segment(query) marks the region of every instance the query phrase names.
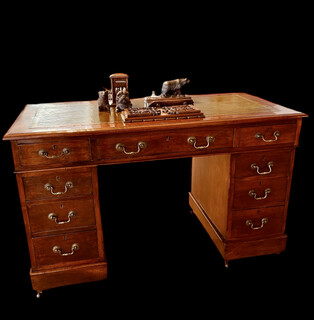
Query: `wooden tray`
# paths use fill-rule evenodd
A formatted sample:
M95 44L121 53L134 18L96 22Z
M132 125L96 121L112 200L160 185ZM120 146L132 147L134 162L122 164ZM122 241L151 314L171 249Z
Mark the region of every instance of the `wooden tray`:
M145 97L144 100L144 107L159 107L168 106L181 105L185 105L194 104L194 103L191 97L181 96L183 97L162 97L158 96L152 97Z

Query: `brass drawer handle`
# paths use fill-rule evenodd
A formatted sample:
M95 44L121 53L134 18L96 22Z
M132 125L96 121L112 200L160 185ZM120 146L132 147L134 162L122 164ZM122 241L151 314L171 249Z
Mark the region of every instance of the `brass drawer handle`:
M256 133L255 136L256 139L261 139L265 142L273 142L277 141L280 134L280 132L279 131L275 131L273 134L273 137L274 135L275 139L268 139L270 140L265 139L263 135L260 133Z
M252 230L257 230L262 229L267 222L268 222L268 218L262 218L261 223L261 225L257 227L254 227L254 225L252 221L253 220L246 220L246 225L250 227L251 227Z
M272 171L272 167L274 166L274 162L270 161L267 165L268 165L269 171L261 172L259 170L259 166L255 163L251 164L251 167L253 170L256 169L256 171L259 175L263 175L270 174Z
M138 151L133 151L127 152L123 143L117 143L115 147L117 151L122 152L123 152L128 155L137 154L143 149L147 147L147 143L143 141L139 141L137 144L138 149L136 150Z
M69 211L68 216L68 220L60 221L58 220L58 216L54 213L49 213L48 218L49 219L53 221L55 221L56 224L60 225L70 223L71 219L72 218L77 214L73 211Z
M48 183L47 182L44 186L45 189L49 191L50 189L51 194L56 195L61 195L67 193L68 189L69 188L73 188L73 182L69 181L67 182L66 182L65 186L65 190L60 192L55 192L53 191L54 187L52 184Z
M196 146L197 141L196 137L192 136L190 137L188 137L187 142L192 145L196 149L203 149L208 148L213 142L214 144L215 138L214 136L207 136L206 138L207 144L203 146Z
M44 157L50 159L64 157L62 156L69 155L70 153L70 149L68 148L63 148L63 149L60 155L53 155L49 156L49 155L48 151L47 151L43 149L39 150L38 153L39 156Z
M62 256L67 256L72 255L76 252L75 251L79 250L79 245L76 243L74 243L71 248L71 252L69 252L63 253L61 248L58 246L54 246L52 249L53 252L61 255Z
M257 195L255 191L254 189L253 191L253 189L249 191L249 196L254 198L256 200L262 200L267 198L268 194L272 193L271 192L271 190L272 189L268 188L264 190L264 196L261 197L257 197Z

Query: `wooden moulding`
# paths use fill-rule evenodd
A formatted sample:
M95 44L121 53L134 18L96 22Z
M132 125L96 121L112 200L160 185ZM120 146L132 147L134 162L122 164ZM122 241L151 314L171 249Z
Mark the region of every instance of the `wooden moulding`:
M30 275L33 289L37 291L41 291L57 287L87 282L97 281L102 280L107 278L107 262L102 262L98 263L78 266L73 266L65 268L46 270L43 272L33 272L31 268Z
M228 261L241 258L272 254L278 254L285 250L286 246L287 237L284 233L283 235L277 235L273 237L255 240L248 240L240 242L241 241L228 241L225 246L224 260Z

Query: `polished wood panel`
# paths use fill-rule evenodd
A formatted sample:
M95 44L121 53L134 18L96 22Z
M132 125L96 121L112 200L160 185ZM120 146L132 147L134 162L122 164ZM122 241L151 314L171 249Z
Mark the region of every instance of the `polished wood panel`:
M111 135L104 137L99 138L95 140L94 158L97 160L102 160L121 159L122 161L134 158L135 159L141 158L153 155L165 154L169 154L169 139L167 134L140 133L136 135L123 134ZM146 142L146 147L142 149L138 147L139 142ZM121 150L116 149L117 144L123 144L125 152Z
M184 130L179 130L156 134L151 132L139 133L134 135L126 134L117 134L112 136L100 137L93 143L93 156L95 160L102 160L109 161L115 159L120 160L123 162L135 159L142 160L155 155L157 159L183 153L187 155L202 154L210 153L214 149L232 148L233 144L233 128L205 128L201 129L197 128L192 128ZM214 137L214 141L206 148L201 148L207 145L207 136ZM188 137L195 137L196 141L195 145L188 143ZM125 152L117 150L116 146L123 143ZM141 149L138 148L138 142L145 142L146 147Z
M71 199L64 199L61 201L50 200L52 201L33 201L27 203L27 207L29 218L31 231L33 235L46 233L51 232L55 233L64 232L64 230L71 230L88 226L95 226L95 215L94 200L93 196L84 197ZM52 219L49 217L51 214L57 217L56 219ZM73 211L73 216L69 218L69 213Z
M92 177L91 168L87 167L83 167L81 168L66 168L51 170L40 172L30 172L21 174L25 190L26 200L45 199L58 199L71 196L92 194L93 190L92 183ZM51 191L46 189L45 186L48 183L52 185L54 193L62 192L64 194L52 194ZM73 182L73 187L66 187L66 182Z
M272 237L266 237L261 239L255 240L248 239L247 241L231 241L225 246L223 255L225 260L228 261L242 258L272 254L278 254L284 251L286 247L287 237L284 233L283 235L276 235Z
M257 208L270 206L281 205L285 203L288 183L288 178L262 178L251 181L252 180L244 181L235 181L234 193L233 208L236 209L242 209ZM257 193L257 198L265 196L265 190L269 188L272 190L265 199L257 200L253 197L249 195L249 190L253 190Z
M80 263L83 261L95 261L99 259L99 255L97 243L97 233L95 229L90 231L69 233L61 235L56 235L41 237L37 237L33 239L33 243L35 252L35 260L36 270L47 268L74 265ZM78 248L72 255L71 253L73 244L77 244ZM61 253L57 253L52 250L56 246L60 247ZM70 254L68 255L63 255L61 254Z
M275 124L277 125L261 126L257 126L242 128L240 130L240 140L239 147L250 146L272 146L282 144L294 144L296 137L296 132L297 124ZM257 134L263 135L264 139L260 138L257 138ZM277 132L279 132L279 136L277 138L273 135Z
M211 238L217 248L224 258L225 247L225 243L224 239L221 234L217 229L206 213L191 192L189 194L189 204L192 210L192 211L196 216L204 228Z
M39 292L52 288L63 286L70 285L87 282L98 281L102 280L107 278L107 262L99 262L97 263L92 263L74 266L65 267L54 269L45 270L39 271L30 270L30 275L33 289Z
M269 207L257 209L253 209L237 211L232 212L230 233L229 234L229 238L240 238L253 237L258 238L268 236L272 234L282 234L284 231L284 216L285 206L279 206L277 207ZM252 221L252 226L248 224L247 225L247 221ZM267 222L263 223L262 220L266 218Z
M236 162L235 167L235 178L260 177L286 176L290 173L291 153L291 149L280 149L278 150L274 150L258 152L249 152L245 153L237 154L233 156Z
M35 166L49 166L58 164L62 166L71 163L82 161L87 161L91 160L91 155L90 144L89 139L74 139L72 140L53 140L48 142L44 142L32 143L34 142L26 143L24 142L17 144L20 165L24 168L27 168ZM47 156L40 154L40 151L47 153ZM68 152L64 152L65 149Z
M194 157L192 160L192 174L191 193L198 201L200 205L222 235L225 236L227 226L228 210L228 202L230 178L230 154L224 154L220 155L215 155L199 157Z
M191 128L183 130L177 131L170 136L171 148L170 152L190 152L196 154L201 154L210 153L212 149L227 148L231 148L233 145L233 128L213 128L209 127L200 129L198 128ZM210 136L214 138L214 141L210 143L207 148L201 148L208 145L206 138ZM195 145L188 143L188 138L195 137L196 141Z

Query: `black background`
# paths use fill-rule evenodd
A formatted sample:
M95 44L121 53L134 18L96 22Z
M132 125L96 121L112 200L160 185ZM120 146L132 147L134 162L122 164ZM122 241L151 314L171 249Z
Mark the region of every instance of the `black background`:
M99 167L100 192L106 250L109 268L108 280L48 290L37 301L28 276L30 264L9 142L1 142L2 176L1 180L2 272L6 284L3 292L8 302L13 301L33 313L44 307L51 313L65 308L72 312L85 310L134 314L154 315L203 310L246 315L289 312L293 310L304 311L309 307L307 297L313 283L311 256L312 241L311 237L313 208L309 205L313 191L312 159L311 155L313 115L312 107L313 69L310 33L312 24L308 18L306 8L261 6L251 7L209 6L205 9L202 4L190 3L172 8L162 3L149 7L132 2L132 5L87 7L77 4L73 7L28 7L8 8L6 12L8 19L2 29L2 75L3 79L1 129L2 137L26 104L47 102L97 100L97 91L110 86L109 75L118 72L128 73L131 98L150 95L153 89L158 95L163 81L187 76L192 81L183 88L188 94L231 92L246 92L299 111L307 113L310 117L304 120L295 162L287 224L288 243L286 251L281 254L232 261L228 270L224 268L221 256L195 216L190 215L187 200L190 159L185 159Z

